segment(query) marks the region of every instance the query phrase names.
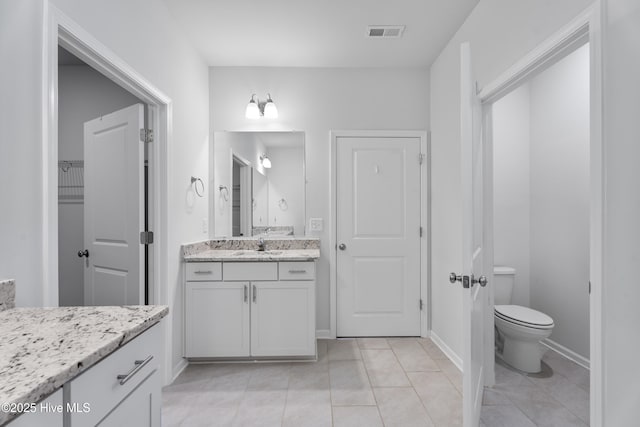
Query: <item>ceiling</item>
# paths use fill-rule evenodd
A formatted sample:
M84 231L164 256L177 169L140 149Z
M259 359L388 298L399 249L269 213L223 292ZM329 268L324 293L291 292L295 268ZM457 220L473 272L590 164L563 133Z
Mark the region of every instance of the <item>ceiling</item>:
M426 67L430 65L479 0L225 0L164 0L173 16L196 48L210 66L334 67ZM406 25L402 38L372 39L365 37L368 25Z

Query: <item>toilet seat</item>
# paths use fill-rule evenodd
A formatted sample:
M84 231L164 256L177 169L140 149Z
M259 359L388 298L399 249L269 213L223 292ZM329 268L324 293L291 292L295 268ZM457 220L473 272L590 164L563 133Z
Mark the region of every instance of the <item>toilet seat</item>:
M549 316L545 314L527 307L516 305L497 305L493 307L495 316L507 322L527 328L548 330L554 327L553 319Z

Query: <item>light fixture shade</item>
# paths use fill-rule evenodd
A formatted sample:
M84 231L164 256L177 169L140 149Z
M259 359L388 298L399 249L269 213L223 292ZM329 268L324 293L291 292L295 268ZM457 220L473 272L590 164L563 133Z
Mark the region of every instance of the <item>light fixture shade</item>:
M260 116L260 110L254 98L255 95L252 95L251 99L248 104L246 108L245 114L246 118L251 119L258 119Z
M264 110L264 117L273 119L278 117L278 112L275 104L271 98L270 94L268 94L268 98L265 105Z
M264 168L271 168L272 166L270 159L264 154L261 158L262 164Z

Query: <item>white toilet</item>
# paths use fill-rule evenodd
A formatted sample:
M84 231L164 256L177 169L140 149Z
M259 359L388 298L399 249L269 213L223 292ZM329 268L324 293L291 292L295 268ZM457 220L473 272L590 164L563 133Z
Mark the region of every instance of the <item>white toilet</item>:
M511 300L515 279L515 269L510 267L494 266L494 314L495 324L498 333L496 339L503 352L498 351L498 355L508 364L521 371L532 373L541 372L541 357L545 353L540 341L550 336L554 326L553 319L544 313L525 307L517 305L511 305Z

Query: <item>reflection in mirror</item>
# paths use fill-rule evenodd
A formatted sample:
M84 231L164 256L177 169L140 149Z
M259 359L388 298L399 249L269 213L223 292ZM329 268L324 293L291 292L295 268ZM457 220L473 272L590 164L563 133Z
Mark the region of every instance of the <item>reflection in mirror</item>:
M252 189L253 196L252 203L252 223L254 227L268 227L267 223L268 215L267 211L268 205L268 190L267 179L265 175L255 169L252 169L253 174Z
M214 194L212 198L212 218L216 236L305 235L305 197L304 132L279 132L265 131L263 132L215 132L212 151L213 157L211 175L214 181L212 187L217 190L221 186L232 188L232 196L227 200L219 194ZM264 160L265 156L270 160L271 168Z

